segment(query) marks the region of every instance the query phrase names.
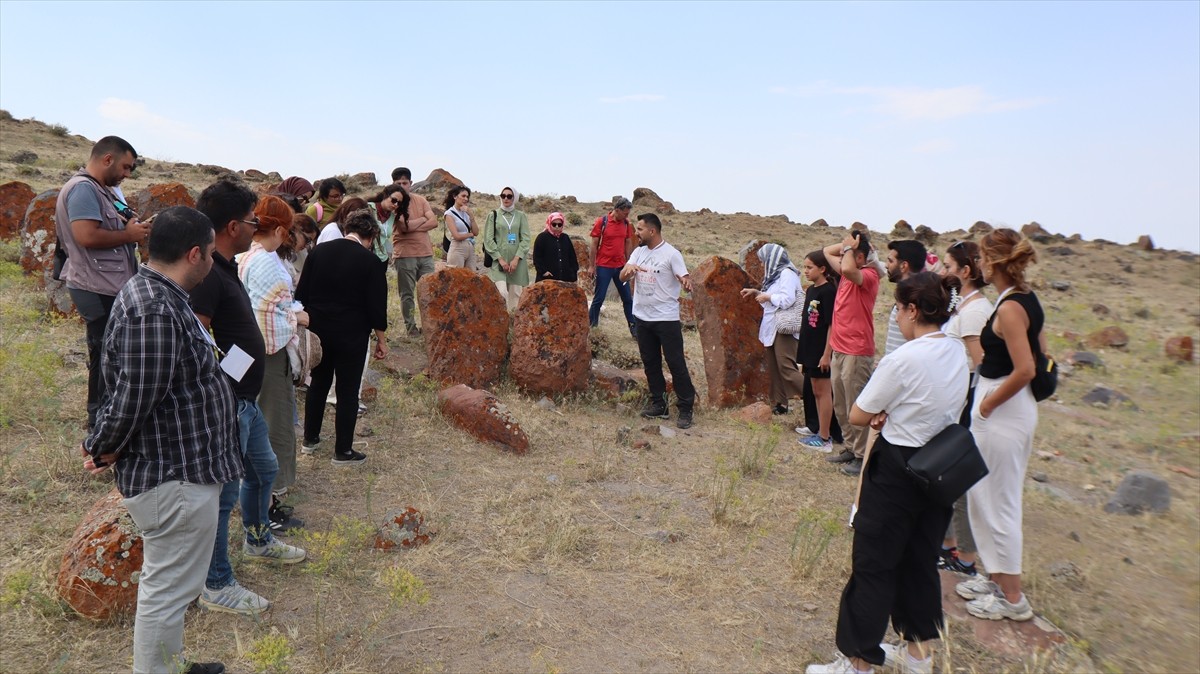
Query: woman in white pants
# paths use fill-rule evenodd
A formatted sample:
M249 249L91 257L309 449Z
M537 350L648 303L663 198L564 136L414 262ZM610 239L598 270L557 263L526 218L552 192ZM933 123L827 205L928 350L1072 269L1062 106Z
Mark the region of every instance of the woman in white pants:
M1024 479L1038 417L1036 403L1029 385L1035 374L1035 348L1045 349L1043 329L1044 316L1040 303L1025 281L1025 268L1037 258L1030 242L1012 229L997 229L981 239L981 265L985 280L993 284L999 293L995 310L978 338L984 353L980 366L970 427L990 473L968 492L969 519L980 559L991 578L974 578L958 584L955 591L968 600L967 611L975 617L994 620L1029 620L1034 614L1021 588L1023 542L1022 535L1022 496Z

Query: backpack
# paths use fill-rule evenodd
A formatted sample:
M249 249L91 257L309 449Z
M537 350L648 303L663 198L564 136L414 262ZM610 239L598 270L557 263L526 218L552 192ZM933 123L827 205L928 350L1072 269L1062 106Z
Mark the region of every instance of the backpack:
M493 227L493 243L498 244L496 239L497 229L498 210L494 210L491 219ZM493 259L485 248L483 262L484 267L489 268L493 265Z

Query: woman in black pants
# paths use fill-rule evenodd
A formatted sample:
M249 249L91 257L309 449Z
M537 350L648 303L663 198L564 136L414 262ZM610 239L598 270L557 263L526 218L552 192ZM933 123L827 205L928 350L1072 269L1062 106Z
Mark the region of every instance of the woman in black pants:
M370 211L364 209L350 214L343 226L345 238L327 242L315 248L308 258L295 294L310 315L310 330L321 339L323 353L321 363L313 370L305 403L304 452L311 453L318 448L327 395L336 373L335 453L332 462L336 467L364 463L366 455L351 448L358 412L356 402L372 331L376 339L373 357L380 360L386 356L387 296L385 266L371 250L381 231Z
M940 432L957 421L967 387L967 357L960 341L946 337L939 328L948 319L952 308L951 289L958 290L960 280L923 271L900 282L896 288L897 319L906 343L883 358L850 411L851 424L869 426L881 431L864 470L859 508L853 520L852 574L843 592L836 629L836 642L841 655L833 663L808 666L807 674L866 674L889 660L907 672L931 672L933 662L926 643L937 639L944 628L937 560L941 542L952 510L933 501L905 471L906 462ZM882 643L889 621L908 645L907 652Z

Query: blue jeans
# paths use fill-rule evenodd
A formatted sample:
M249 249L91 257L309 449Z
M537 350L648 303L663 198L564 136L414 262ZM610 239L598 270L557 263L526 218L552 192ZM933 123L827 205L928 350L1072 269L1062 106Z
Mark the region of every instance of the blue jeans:
M590 325L594 327L598 324L600 309L604 302L610 281L616 284L623 305L626 321L631 329L637 324L632 312L632 297L629 284L619 279L620 267L610 267L596 266L595 290L593 298L589 311L589 317Z
M269 441L268 427L257 403L252 400L238 399L238 415L242 460L245 474L242 480L224 484L220 495L216 537L206 582L208 589L217 590L230 585L234 579L228 553L229 543L228 533L230 513L240 494L241 514L247 543L258 546L269 544L272 539L269 527L268 511L271 503L271 488L279 466Z

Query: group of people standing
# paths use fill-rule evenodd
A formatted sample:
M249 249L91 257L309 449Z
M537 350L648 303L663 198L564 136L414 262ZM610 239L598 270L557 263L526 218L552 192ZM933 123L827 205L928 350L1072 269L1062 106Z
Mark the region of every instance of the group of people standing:
M879 260L865 231L853 232L842 241L806 254L801 272L781 245L767 243L756 252L764 267L762 287L741 292L764 308L759 334L771 380L771 395L776 414L788 414L790 399L811 397L799 444L823 452L847 474L859 476L859 492L851 517L854 533L851 576L843 593L837 624L838 657L831 663L808 666L808 673L871 673L873 665L900 666L903 671L931 672L931 644L943 630L939 567L961 575L955 591L967 601L967 613L982 619L1024 621L1034 614L1021 588L1022 535L1022 485L1037 422L1037 408L1031 389L1037 354L1045 352L1042 310L1024 275L1037 256L1029 241L1013 230L1001 228L986 234L978 244L966 240L951 245L940 260L916 240L889 241L886 261ZM990 472L951 508L933 502L905 470L906 462L937 434L955 422L968 427ZM875 366L874 310L883 274L895 284L895 302L888 316L885 355ZM889 617L907 648L883 643ZM989 283L999 292L994 305L982 292ZM985 577L976 570L976 555L990 575ZM845 436L837 443L836 428Z

